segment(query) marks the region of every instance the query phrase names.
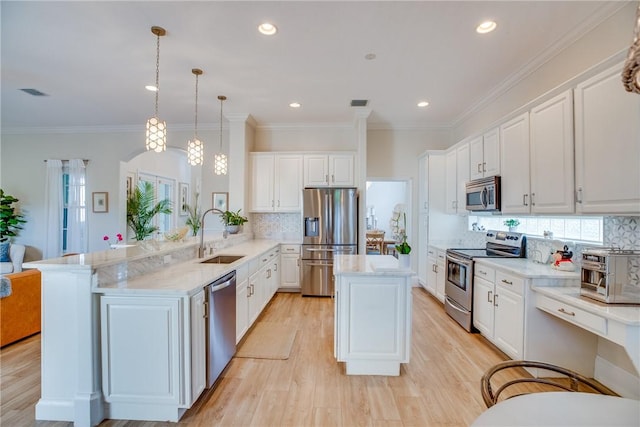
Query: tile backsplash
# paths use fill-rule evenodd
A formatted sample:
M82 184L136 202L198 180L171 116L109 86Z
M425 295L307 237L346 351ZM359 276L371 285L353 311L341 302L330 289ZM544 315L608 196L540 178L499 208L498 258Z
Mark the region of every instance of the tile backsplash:
M271 239L293 241L302 241L302 222L301 213L254 213L252 216L252 230L256 239Z
M604 216L604 222L603 245L607 247L618 247L622 249L640 249L640 217L636 216L631 216L627 217L623 216Z

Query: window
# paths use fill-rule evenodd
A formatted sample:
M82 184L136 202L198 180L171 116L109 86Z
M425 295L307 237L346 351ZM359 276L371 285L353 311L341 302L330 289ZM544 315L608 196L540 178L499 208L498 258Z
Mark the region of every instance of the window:
M539 216L533 217L511 216L495 216L469 215L468 220L468 224L469 230L486 230L490 229L507 231L508 227L504 225L504 221L508 219L516 219L520 221L517 231L533 237L544 237L546 231L553 232L553 239L562 239L582 241L592 243L603 243L603 217L543 217Z

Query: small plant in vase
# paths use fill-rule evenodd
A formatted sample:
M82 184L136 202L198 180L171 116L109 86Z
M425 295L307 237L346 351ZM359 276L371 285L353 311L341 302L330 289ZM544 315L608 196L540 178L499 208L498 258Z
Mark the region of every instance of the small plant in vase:
M518 225L520 225L520 221L517 219L508 219L504 221L503 224L508 227L509 231L515 231Z
M232 234L236 234L244 223L248 222L248 219L240 214L241 208L237 212L225 211L221 216L221 220L225 226L228 233Z
M406 213L402 213L403 222L403 226L398 229L398 235L400 243L397 243L395 247L398 254L399 267L403 268L409 268L410 263L409 256L411 250L411 246L407 243L406 224Z

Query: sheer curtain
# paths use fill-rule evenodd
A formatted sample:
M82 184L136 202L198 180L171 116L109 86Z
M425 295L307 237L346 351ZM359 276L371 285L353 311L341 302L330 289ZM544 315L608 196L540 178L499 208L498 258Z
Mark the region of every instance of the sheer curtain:
M79 159L71 159L68 166L69 176L67 208L67 252L74 253L86 253L88 244L85 187L85 165L83 160Z
M63 174L62 161L54 159L47 159L47 167L45 189L45 218L46 232L45 245L43 255L43 259L58 257L62 255L63 211Z

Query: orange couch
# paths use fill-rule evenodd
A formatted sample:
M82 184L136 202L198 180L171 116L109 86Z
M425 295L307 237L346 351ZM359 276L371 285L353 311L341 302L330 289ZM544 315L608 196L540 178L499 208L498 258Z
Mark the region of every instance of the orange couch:
M27 270L19 273L9 274L5 276L11 280L11 293L8 297L0 298L0 347L7 345L41 331L41 274L39 270Z

